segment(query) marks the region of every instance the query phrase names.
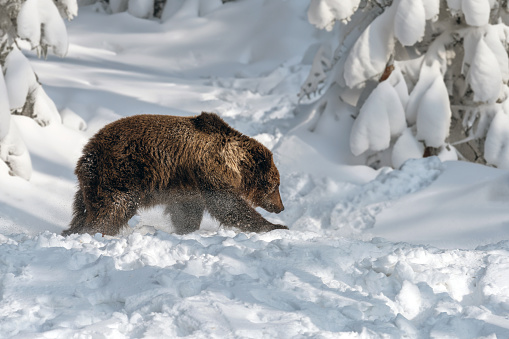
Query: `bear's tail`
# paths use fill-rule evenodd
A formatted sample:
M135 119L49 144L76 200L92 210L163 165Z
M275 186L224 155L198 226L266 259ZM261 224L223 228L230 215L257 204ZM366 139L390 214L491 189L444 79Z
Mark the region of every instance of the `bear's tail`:
M86 207L84 201L83 193L80 187L75 195L73 206L73 218L70 224L70 228L62 232L62 235L65 236L76 233L84 233L85 229L86 215Z

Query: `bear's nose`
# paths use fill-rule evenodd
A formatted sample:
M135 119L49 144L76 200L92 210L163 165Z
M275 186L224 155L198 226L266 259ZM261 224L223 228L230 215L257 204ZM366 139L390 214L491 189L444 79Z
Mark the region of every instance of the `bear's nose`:
M284 207L282 203L280 202L276 204L272 204L270 212L278 214L284 210Z

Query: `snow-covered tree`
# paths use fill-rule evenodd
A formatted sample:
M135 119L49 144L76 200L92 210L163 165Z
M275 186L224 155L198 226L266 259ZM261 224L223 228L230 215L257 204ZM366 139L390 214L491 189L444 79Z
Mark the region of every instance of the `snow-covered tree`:
M29 62L19 49L17 43L19 39L28 41L32 48L36 50L39 56L45 57L50 49L54 54L63 57L67 52L68 45L66 29L62 18L72 19L77 13L77 5L76 0L0 0L0 64L2 71L0 75L0 160L6 163L10 169L10 173L26 179L30 178L32 169L29 155L15 123L11 118L11 114L23 115L33 118L39 125L44 126L54 122L60 122L61 118L54 104L42 88Z
M339 97L345 103L355 107L356 114L351 128L350 149L355 156L364 155L371 166L388 165L399 167L406 159L434 155L448 159L459 158L509 169L509 65L508 56L509 34L509 0L311 0L308 15L309 21L321 29L338 30L335 52L328 60L322 50L316 56L309 76L302 88L300 97L309 97L321 92L318 105L322 107L333 96Z

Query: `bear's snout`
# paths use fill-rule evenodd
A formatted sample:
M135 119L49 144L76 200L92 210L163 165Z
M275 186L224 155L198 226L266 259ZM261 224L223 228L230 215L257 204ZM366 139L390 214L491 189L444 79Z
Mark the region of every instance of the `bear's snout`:
M277 206L276 208L278 208L273 212L277 214L278 214L283 211L284 211L284 207L281 203L281 206Z
M263 208L269 212L278 214L284 210L284 206L278 189L276 189L273 193L267 196L262 207Z

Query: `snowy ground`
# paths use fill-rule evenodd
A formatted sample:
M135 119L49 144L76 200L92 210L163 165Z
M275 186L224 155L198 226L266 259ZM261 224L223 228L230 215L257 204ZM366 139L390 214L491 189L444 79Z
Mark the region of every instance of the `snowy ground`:
M112 15L96 12L93 7L81 8L78 17L68 25L70 44L68 57L31 61L46 89L64 116L64 124L41 128L29 119L15 116L31 154L35 172L30 182L8 176L6 167L0 165L0 337L33 338L152 338L188 336L195 338L394 337L509 338L509 172L466 163L442 163L435 158L411 161L399 170L375 170L355 164L345 150L349 112L343 110L339 102L336 114L321 113L310 101L298 106L297 93L309 70L316 43L332 39L307 23L306 12L308 1L279 1L248 0L231 2L200 18L189 10L164 23L133 18L127 13ZM257 138L273 150L282 178L281 191L286 210L278 215L263 214L269 219L289 225L290 231L276 231L265 234L246 234L219 228L216 221L206 217L200 231L184 236L175 235L158 209L143 212L131 222L135 232L112 238L87 235L64 237L58 235L69 223L75 183L73 168L85 141L106 123L124 116L145 113L191 115L212 110L242 132ZM75 112L87 122L87 131L78 131L79 123L70 112Z

